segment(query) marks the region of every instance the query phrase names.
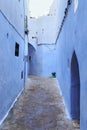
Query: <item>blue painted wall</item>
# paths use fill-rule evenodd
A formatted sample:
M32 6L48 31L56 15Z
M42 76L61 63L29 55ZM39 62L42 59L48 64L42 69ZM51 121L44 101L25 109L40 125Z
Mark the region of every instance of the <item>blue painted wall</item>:
M66 18L61 32L59 38L57 42L57 77L59 81L62 91L65 101L67 108L70 114L71 112L71 98L70 100L71 94L71 61L74 49L77 57L79 67L80 85L80 121L80 129L83 130L87 130L87 93L86 95L87 87L87 70L86 72L87 61L86 56L87 58L87 50L86 52L87 44L87 35L86 37L87 31L87 9L86 4L87 6L87 1L84 1L80 0L78 6L78 8L75 14L74 11L74 1L72 1L72 3L69 8L69 10ZM61 6L60 8L62 8Z
M43 68L42 74L43 76L48 77L52 77L52 73L56 72L54 73L56 73L57 60L56 55L56 45L49 45L51 46L47 45L42 45L43 51L43 55L42 60L43 58L42 64L43 62L42 67L43 67L42 70Z
M40 75L46 77L52 77L52 73L55 72L56 72L57 59L56 56L56 45L49 45L51 46L47 45L41 45L37 46L37 49L36 49L31 45L29 45L29 56L31 56L31 59L29 61L29 74Z
M19 34L8 21L0 11L0 123L1 123L9 110L12 105L19 94L23 89L24 83L24 79L21 79L21 72L25 73L24 72L24 60L23 62L24 54L24 42L23 38ZM15 45L16 41L19 45L19 57L16 57L15 54Z
M27 6L24 12L24 9L24 5L25 7L26 3L28 0L15 0L17 1L8 0L4 1L6 0L1 0L0 3L0 10L3 12L10 22L23 37L24 35L24 13L25 12L26 14Z
M36 49L31 45L29 43L29 56L31 56L31 59L29 61L29 74L38 75L42 75L42 64L43 56L42 58L43 51L41 46L37 47L37 49Z
M71 105L72 101L75 106L76 102L76 100L80 100L80 129L83 130L87 130L87 85L87 70L86 72L87 61L86 56L87 58L87 49L86 51L87 45L87 5L87 1L79 0L73 0L70 2L72 3L68 5L68 9L67 6L67 0L62 0L64 1L60 1L58 7L58 27L57 25L58 31L58 33L62 24L62 30L61 28L60 34L57 40L56 49L54 44L53 46L50 45L41 45L37 46L37 48L34 52L30 50L31 56L32 54L31 69L31 73L33 74L45 76L50 76L51 73L55 71L57 74L57 78L59 82L61 88L65 103L67 109L69 113L69 116L72 117L72 108L71 110L72 104ZM75 77L76 76L72 77L72 69L71 65L72 61L72 57L74 52L75 52L78 64L79 75L79 79L80 89L74 90L73 94L72 91L72 84L76 81L71 79ZM80 99L78 99L78 95L75 100L75 97L72 100L72 93L73 95L74 91L77 96L77 92L75 91L80 91ZM68 11L65 18L64 17L65 15L66 7ZM76 70L75 72L73 68L73 74L76 75ZM75 117L76 118L78 117L78 113ZM74 108L73 111L75 112ZM64 18L64 22L63 19L63 17ZM48 37L45 38L48 39ZM39 36L41 39L40 35Z

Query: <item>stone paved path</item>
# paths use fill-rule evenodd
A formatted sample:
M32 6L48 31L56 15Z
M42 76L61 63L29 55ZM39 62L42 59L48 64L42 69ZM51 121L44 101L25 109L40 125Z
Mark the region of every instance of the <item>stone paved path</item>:
M62 98L59 92L58 85L56 79L50 78L43 78L34 76L30 76L28 81L25 87L25 89L24 91L18 100L9 114L7 118L2 125L1 124L0 130L74 130L73 125L72 127L72 122L69 120L67 118L62 100Z

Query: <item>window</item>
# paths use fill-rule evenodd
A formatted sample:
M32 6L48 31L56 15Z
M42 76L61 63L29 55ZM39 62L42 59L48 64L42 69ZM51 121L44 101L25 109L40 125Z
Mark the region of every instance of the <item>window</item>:
M21 79L23 79L23 70L21 73Z
M19 44L17 42L15 45L15 56L17 56L18 58L19 54Z
M31 56L29 56L29 60L31 60Z

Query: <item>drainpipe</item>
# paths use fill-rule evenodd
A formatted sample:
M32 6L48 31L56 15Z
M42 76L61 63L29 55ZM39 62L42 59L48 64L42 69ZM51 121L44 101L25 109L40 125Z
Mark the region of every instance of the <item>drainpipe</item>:
M28 38L28 32L29 34L28 25L28 21L26 12L25 8L26 6L25 1L27 0L23 0L24 16L24 84L25 84L27 77L27 68L28 54L28 49L27 51L28 45L28 41L29 43Z

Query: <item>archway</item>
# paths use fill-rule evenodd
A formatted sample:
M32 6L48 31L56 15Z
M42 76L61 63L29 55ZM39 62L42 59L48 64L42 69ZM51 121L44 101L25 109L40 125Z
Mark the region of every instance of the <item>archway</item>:
M79 67L77 57L75 51L74 51L71 61L71 118L76 120L79 119L80 119L80 80L79 71Z
M33 74L34 68L34 63L35 57L34 59L36 50L34 47L34 46L29 43L28 44L28 75L31 74Z

